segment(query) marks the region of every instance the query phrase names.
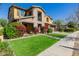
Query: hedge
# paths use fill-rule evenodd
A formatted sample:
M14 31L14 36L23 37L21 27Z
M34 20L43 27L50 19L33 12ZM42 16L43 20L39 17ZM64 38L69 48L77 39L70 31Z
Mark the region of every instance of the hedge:
M68 28L63 31L67 32L74 32L75 30L75 28Z

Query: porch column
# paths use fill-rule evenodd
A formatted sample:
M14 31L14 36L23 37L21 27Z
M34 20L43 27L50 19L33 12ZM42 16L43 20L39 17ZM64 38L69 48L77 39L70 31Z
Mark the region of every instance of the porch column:
M36 22L34 23L34 27L37 27L38 26Z
M45 14L46 13L42 12L42 26L45 26Z
M33 12L34 18L34 27L37 27L37 21L38 15L37 17L38 12L37 14L37 9L35 8L33 8Z

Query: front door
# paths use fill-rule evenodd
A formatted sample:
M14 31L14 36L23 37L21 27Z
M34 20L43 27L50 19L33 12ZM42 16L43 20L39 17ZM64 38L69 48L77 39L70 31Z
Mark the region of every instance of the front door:
M33 28L33 23L22 23L26 26L27 32L32 32Z
M42 25L40 24L38 24L39 32L41 32L41 29Z

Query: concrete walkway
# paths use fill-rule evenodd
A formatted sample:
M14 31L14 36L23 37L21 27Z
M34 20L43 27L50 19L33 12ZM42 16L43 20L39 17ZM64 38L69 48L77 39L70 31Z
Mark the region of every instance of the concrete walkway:
M74 49L75 50L79 50L78 49L74 47L75 39L78 38L79 31L75 32L71 34L70 34L66 37L64 39L60 39L62 40L57 43L53 45L44 51L37 55L40 56L72 56L73 54Z

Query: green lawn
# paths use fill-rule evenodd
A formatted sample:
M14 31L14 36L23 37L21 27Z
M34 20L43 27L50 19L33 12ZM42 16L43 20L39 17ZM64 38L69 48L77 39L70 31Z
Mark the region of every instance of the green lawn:
M68 34L65 34L57 33L53 33L51 34L47 34L54 37L63 38Z
M42 36L37 36L29 38L27 38L20 40L9 41L10 45L12 48L14 52L17 56L34 56L38 54L49 47L53 44L57 42L58 41L60 41L54 38L54 39L49 38L45 36L40 35Z

